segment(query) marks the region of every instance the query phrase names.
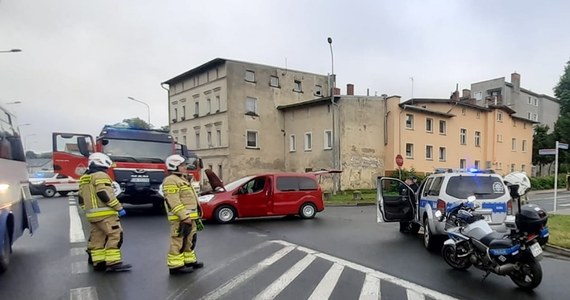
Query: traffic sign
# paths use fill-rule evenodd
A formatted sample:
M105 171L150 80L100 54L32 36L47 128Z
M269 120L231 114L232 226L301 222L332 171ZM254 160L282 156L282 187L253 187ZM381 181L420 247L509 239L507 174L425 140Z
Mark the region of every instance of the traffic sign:
M557 151L556 149L539 149L539 155L555 155Z
M403 165L403 161L404 163L403 157L399 154L398 154L395 159L396 161L396 163L398 167L402 167Z
M558 143L558 148L561 149L568 149L569 147L570 146L566 143Z

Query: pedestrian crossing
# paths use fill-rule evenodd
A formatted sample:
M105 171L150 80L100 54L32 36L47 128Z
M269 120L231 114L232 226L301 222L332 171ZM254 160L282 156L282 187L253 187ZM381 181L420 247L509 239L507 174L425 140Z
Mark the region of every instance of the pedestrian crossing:
M284 241L278 240L267 243L280 246L274 252L248 267L219 285L198 299L203 300L232 299L253 299L258 300L281 299L308 299L313 300L336 299L359 299L363 300L394 299L422 300L427 299L455 300L455 298L364 266L301 246ZM185 295L179 294L174 299L186 299ZM254 252L248 255L256 255ZM198 296L193 292L194 297Z

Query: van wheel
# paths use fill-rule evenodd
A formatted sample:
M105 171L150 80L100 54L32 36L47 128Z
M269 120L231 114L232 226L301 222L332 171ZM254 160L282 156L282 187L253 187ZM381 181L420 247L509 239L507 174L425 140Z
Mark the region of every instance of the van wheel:
M56 191L55 187L51 186L47 186L44 191L43 194L43 196L47 198L51 198L55 195L57 191Z
M6 228L4 236L3 246L0 250L0 274L4 273L7 270L10 259L11 248L9 234L7 228Z
M314 218L314 217L316 214L316 208L314 204L310 203L304 203L301 207L299 213L302 219L309 219Z
M218 223L222 223L222 224L231 222L235 219L236 215L235 210L234 208L228 205L224 205L219 207L215 210L214 217Z

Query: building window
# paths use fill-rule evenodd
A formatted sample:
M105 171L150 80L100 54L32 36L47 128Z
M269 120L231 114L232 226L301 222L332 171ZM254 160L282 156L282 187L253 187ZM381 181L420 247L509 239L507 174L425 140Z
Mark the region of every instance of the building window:
M510 172L514 172L515 170L515 165L513 162L511 165Z
M461 130L460 128L460 144L462 145L466 145L467 143L466 144L467 138L467 129L462 128Z
M528 100L528 104L531 105L532 103L532 99L529 95Z
M246 136L247 134L246 148L250 148L259 149L258 140L258 133L259 132L255 131L248 130Z
M478 131L475 131L475 147L480 147L481 135L482 134Z
M466 164L467 166L466 160L467 159L460 159L460 169L466 169Z
M217 131L216 129L217 139L217 146L220 147L221 147L222 143L222 138L221 131L219 128Z
M499 162L498 165L498 169L501 170L502 170L502 162Z
M532 116L531 112L528 112L527 115L527 119L532 120Z
M474 163L474 167L475 169L479 169L480 167L480 162L479 160L475 160Z
M477 119L480 119L480 116L481 112L479 111L477 111L476 116Z
M536 113L533 113L533 119L534 121L538 121L538 117Z
M223 180L223 168L221 164L219 165L218 166L218 174L217 174L220 180Z
M446 161L446 148L444 147L439 147L439 161Z
M275 87L279 87L279 78L276 76L271 76L270 79L270 86Z
M503 114L502 112L498 112L497 115L497 121L499 122L503 122Z
M212 110L211 99L209 98L207 98L207 114L209 114L212 112L211 108Z
M429 145L427 145L426 148L426 160L433 160L433 146Z
M432 133L433 131L433 119L429 118L426 118L426 132L428 132Z
M174 120L176 120L177 122L178 118L178 109L176 108L174 108Z
M497 134L497 142L502 143L503 139L503 138L502 134Z
M512 151L516 151L516 138L512 138Z
M294 82L294 86L293 90L297 92L301 92L302 90L301 81L295 80Z
M311 151L312 149L312 133L310 132L306 133L305 134L305 139L304 150L307 151Z
M413 123L414 119L414 116L410 114L406 114L406 116L405 125L407 129L413 129L414 121Z
M317 96L321 96L323 95L322 86L320 85L316 85L315 88L315 95Z
M195 103L194 117L198 117L199 115L199 103L197 100Z
M527 140L522 140L522 152L526 152L527 150Z
M526 171L525 168L526 170L526 165L524 164L521 165L521 170L522 172L526 172Z
M439 133L443 135L447 134L446 133L446 121L442 120L440 120L439 123Z
M183 145L187 145L187 138L185 134L182 138Z
M292 134L291 133L289 140L289 151L291 152L295 152L296 150L296 135Z
M413 158L413 144L409 143L407 143L406 146L406 158Z
M200 134L198 131L195 135L195 139L196 149L200 149Z
M332 139L332 130L325 130L324 133L324 149L327 150L332 149L333 142Z
M182 106L182 120L185 120L186 118L186 107L184 106Z
M476 92L475 95L475 99L477 100L481 100L483 99L482 94L482 92Z
M533 104L534 106L538 106L538 99L536 98L533 99Z
M246 100L246 113L257 114L257 99L252 97L247 97Z
M218 95L216 95L216 112L222 111L221 110L221 103L220 96Z
M214 146L212 142L212 133L211 131L207 131L207 139L208 147L212 147Z
M249 82L255 82L255 72L250 70L246 70L245 75L245 80Z

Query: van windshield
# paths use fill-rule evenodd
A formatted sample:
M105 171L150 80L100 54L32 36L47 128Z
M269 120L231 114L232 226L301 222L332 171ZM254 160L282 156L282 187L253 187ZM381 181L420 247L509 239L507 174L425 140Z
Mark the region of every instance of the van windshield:
M455 176L450 178L445 192L450 196L461 199L465 199L470 196L476 196L477 199L496 199L505 195L505 186L499 177L489 176Z
M250 180L254 178L254 176L247 176L232 182L224 186L225 190L228 191L233 190L241 186Z

